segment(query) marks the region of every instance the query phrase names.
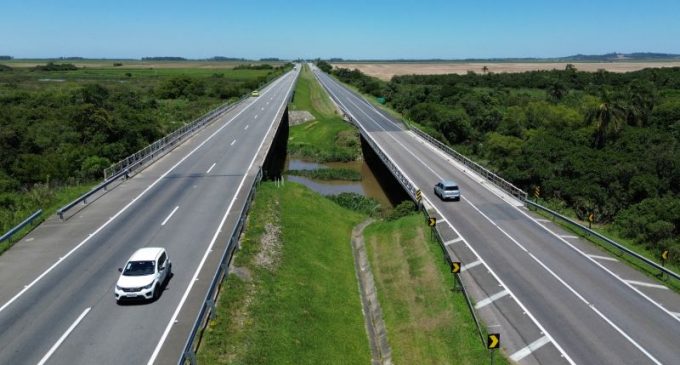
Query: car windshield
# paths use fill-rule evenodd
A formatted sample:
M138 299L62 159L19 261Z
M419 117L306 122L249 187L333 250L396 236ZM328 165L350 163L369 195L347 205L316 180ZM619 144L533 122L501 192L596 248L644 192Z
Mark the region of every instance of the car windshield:
M122 275L129 276L138 276L149 275L154 274L154 261L129 261Z
M454 191L458 190L458 186L446 186L445 189L447 191Z

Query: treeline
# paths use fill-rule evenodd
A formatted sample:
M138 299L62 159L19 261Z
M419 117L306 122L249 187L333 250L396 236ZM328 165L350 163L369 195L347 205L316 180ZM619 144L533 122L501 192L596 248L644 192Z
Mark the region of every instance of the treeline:
M274 68L272 65L268 64L241 64L234 67L235 70L269 70Z
M571 208L579 218L584 219L592 212L599 223L612 223L621 234L654 249L670 248L675 261L680 260L680 68L647 69L629 73L613 73L602 70L594 73L580 72L571 64L564 70L495 74L485 72L462 75L414 75L394 77L388 82L367 76L357 70L337 69L332 71L337 78L356 87L365 93L386 99L389 105L442 141L475 158L531 194L538 189L542 198L551 206Z
M49 62L45 65L38 65L32 68L33 71L74 71L78 70L78 67L74 65L69 63L58 64L51 62Z
M142 57L141 61L186 61L187 59L183 57L171 56L156 56L154 57Z

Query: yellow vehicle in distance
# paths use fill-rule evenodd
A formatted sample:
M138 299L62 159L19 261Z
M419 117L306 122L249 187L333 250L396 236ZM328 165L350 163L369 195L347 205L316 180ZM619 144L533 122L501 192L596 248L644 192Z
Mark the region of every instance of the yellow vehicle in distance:
M260 94L258 90L255 90L251 92L251 96L254 97L258 97Z

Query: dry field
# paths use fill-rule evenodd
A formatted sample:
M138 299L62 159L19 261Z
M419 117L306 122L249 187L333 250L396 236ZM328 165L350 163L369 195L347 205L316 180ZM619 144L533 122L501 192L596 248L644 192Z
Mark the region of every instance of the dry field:
M0 60L0 64L4 64L16 68L30 68L39 65L44 65L48 62L53 62L57 64L70 63L79 67L92 68L112 68L114 63L121 63L122 65L115 68L125 68L138 69L143 68L166 69L229 69L244 64L260 64L265 63L277 66L285 62L235 61L199 61L195 60L177 61L156 61L152 60L148 61L134 60L116 60L112 59L98 60L93 59L83 60L61 60L57 59L47 60L25 60L21 60Z
M470 71L481 74L484 66L488 67L488 72L499 73L510 73L540 70L565 69L567 62L553 63L492 63L488 63L334 63L334 67L354 69L358 69L364 73L385 80L390 80L392 76L398 75L421 74L464 74ZM680 67L680 61L668 61L666 62L611 62L573 63L578 70L593 72L602 69L613 72L627 72L639 70L646 68L675 67Z

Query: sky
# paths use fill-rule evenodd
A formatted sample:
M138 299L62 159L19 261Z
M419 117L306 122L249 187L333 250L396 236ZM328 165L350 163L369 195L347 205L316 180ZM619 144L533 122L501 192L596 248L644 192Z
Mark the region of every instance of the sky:
M508 0L498 1L420 0L355 0L333 1L257 0L186 1L168 0L117 0L113 1L91 0L0 0L0 54L18 58L79 57L96 58L137 58L155 56L176 56L199 59L220 56L256 59L267 57L287 59L307 58L388 59L561 57L577 54L590 54L643 52L680 53L680 0L568 0Z

